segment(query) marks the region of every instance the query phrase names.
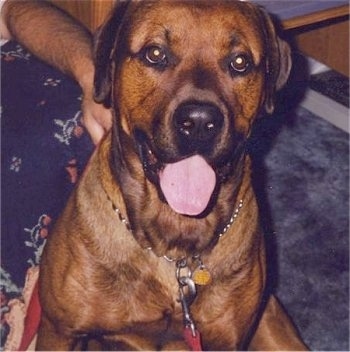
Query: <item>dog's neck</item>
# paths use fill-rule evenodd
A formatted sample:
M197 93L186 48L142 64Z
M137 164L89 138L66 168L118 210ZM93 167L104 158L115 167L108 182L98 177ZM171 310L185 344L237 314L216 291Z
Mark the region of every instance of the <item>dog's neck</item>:
M245 190L240 187L234 191L235 195L232 199L236 199L231 215L227 214L227 220L222 223L219 227L214 227L211 229L204 227L204 233L209 231L213 234L210 242L200 248L185 250L175 247L170 250L155 246L146 238L138 235L137 231L133 228L128 216L127 208L123 196L122 191L118 184L112 171L110 163L111 157L110 153L111 149L111 137L109 134L101 143L97 152L100 166L100 175L103 188L106 194L106 201L110 202L120 222L124 224L125 228L133 235L133 237L143 249L151 250L159 257L163 257L175 261L185 258L189 258L197 256L212 249L218 241L232 226L239 212L243 205ZM248 173L249 165L242 169L242 180L247 176L249 177ZM177 221L181 221L181 214L173 214L180 219ZM161 206L166 209L166 203ZM163 227L165 235L167 230ZM189 221L185 217L184 221ZM102 172L102 170L110 170ZM242 182L236 182L239 184Z
M106 196L108 200L111 204L111 206L119 219L123 224L128 231L132 234L132 228L127 218L123 213L115 204L113 201L106 192ZM218 235L218 240L230 229L238 215L240 211L243 206L243 199L240 199L237 206L234 211L230 219L226 225L223 229ZM173 258L166 255L162 256L167 260L171 262L173 261L178 262L183 259L184 259L184 257L178 258ZM199 258L199 254L194 254L193 253L192 258ZM148 250L152 250L152 247L147 247Z

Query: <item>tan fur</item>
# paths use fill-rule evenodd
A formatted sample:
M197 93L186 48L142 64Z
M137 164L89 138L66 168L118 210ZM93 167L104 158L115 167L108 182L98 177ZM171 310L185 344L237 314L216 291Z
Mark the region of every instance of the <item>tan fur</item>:
M302 350L306 348L299 338L291 323L274 298L270 299L260 322L266 279L264 240L259 227L257 203L251 185L249 157L239 147L248 137L253 121L263 107L272 108L273 101L267 86L272 91L288 78L288 67L289 48L277 38L265 13L251 4L236 2L219 2L158 1L150 3L140 2L121 3L100 31L97 40L96 97L106 105L111 104L115 114L113 130L107 135L95 153L47 243L43 257L40 278L40 294L43 316L38 338L37 350L67 350L80 347L81 337L88 335L111 349L144 350L188 349L182 337L182 315L174 264L162 256L176 258L187 257L191 271L196 267L191 255L199 254L212 276L212 283L199 288L190 310L202 337L203 348L207 350L233 350L247 347L253 333L250 348ZM149 148L146 162L164 158L175 161L181 156L172 121L174 110L188 100L204 101L216 106L223 116L223 127L216 142L206 156L219 176L216 194L207 213L194 217L181 215L172 210L160 196L159 187L147 175L138 147L146 147L137 139L135 131L141 131ZM163 70L147 66L141 56L145 46L155 43L164 46L170 51L174 62ZM226 60L232 50L249 55L253 69L242 75L231 75L227 70ZM217 238L241 200L244 204L230 229L221 238ZM131 233L112 208L117 207L132 227ZM238 150L237 159L231 160L231 154ZM268 43L275 43L275 48L266 49ZM220 166L220 160L227 160L227 164Z

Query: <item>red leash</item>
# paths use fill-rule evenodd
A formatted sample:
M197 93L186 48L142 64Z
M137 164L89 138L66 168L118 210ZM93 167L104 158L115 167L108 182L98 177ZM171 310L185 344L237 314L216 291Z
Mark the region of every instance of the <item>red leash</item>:
M38 287L38 280L34 287L30 301L28 306L24 323L24 330L21 341L18 351L26 351L33 340L38 330L40 322L41 316L41 308L39 300Z
M201 343L201 339L200 334L196 329L195 332L195 336L193 336L191 327L190 326L186 326L184 329L184 338L186 342L193 352L194 351L198 351L198 352L202 351Z

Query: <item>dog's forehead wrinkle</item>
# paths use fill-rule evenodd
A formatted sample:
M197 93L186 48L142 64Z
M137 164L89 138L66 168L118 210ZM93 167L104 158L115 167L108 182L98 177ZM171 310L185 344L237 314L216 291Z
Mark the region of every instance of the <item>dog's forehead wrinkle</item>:
M147 9L142 8L133 15L136 20L131 32L132 43L130 44L133 51L139 50L145 43L149 43L153 41L175 46L178 44L182 48L191 48L195 44L197 48L202 48L206 46L207 49L214 46L231 46L235 44L241 45L243 41L254 47L258 45L256 42L257 37L260 37L260 30L256 27L254 17L242 15L251 12L250 8L243 7L233 2L224 1L214 5L209 1L167 1L163 2L147 2ZM242 28L250 28L246 37L244 34ZM258 48L253 48L254 52L259 52Z
M130 50L132 53L136 53L140 51L144 47L148 45L166 45L169 41L169 33L168 29L161 24L152 22L146 26L142 23L139 27L135 27L129 36L130 38Z

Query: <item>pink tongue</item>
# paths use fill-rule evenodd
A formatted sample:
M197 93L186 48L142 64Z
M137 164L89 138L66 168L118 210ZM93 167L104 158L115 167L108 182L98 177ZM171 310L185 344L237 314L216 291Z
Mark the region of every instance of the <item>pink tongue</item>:
M170 207L175 211L182 214L191 215L197 215L203 212L206 208L216 184L216 178L214 170L211 167L201 156L195 155L178 162L166 165L159 175L160 179L160 186L165 197Z

